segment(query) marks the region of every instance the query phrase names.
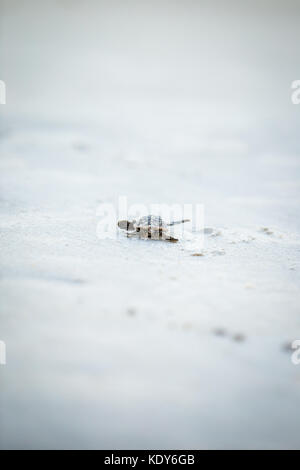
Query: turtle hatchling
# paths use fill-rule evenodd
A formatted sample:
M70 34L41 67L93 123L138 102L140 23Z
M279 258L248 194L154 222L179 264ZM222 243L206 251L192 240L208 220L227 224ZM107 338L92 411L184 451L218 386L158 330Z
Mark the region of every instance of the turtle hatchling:
M169 223L165 223L160 216L150 215L140 218L139 220L128 221L126 220L120 220L118 223L118 227L126 231L128 237L138 237L142 239L164 240L171 242L177 242L179 239L172 237L169 231L169 227L175 225L191 221L189 219L185 219Z

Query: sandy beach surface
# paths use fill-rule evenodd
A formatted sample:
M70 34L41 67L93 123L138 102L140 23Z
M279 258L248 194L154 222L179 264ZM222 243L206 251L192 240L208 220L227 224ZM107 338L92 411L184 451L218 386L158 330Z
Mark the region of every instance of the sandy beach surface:
M164 2L154 6L103 2L25 2L0 1L1 75L7 86L7 104L1 107L0 165L1 183L1 220L0 339L6 343L7 364L0 366L0 448L155 448L300 448L300 366L292 364L289 344L300 337L299 292L300 254L299 190L300 184L299 107L290 104L290 82L297 77L294 54L299 34L292 3L287 2L286 18L279 6L268 21L268 2L258 18L253 10L217 13L207 2L202 11L196 2L187 2L189 8ZM101 203L117 207L119 196L127 196L129 204L203 204L205 209L205 237L187 226L187 235L176 244L130 239L121 234L114 239L98 239L97 232Z

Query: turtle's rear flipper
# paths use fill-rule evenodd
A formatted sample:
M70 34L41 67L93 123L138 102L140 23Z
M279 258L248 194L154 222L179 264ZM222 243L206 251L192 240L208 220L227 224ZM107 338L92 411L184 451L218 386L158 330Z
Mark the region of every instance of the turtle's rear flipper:
M134 238L138 237L138 234L135 232L126 232L127 239L128 238Z
M186 222L190 222L190 219L182 219L184 220L174 221L168 224L168 226L171 226L184 223Z
M175 243L178 242L178 239L175 238L171 236L167 236L169 237L165 238L165 240L171 242Z

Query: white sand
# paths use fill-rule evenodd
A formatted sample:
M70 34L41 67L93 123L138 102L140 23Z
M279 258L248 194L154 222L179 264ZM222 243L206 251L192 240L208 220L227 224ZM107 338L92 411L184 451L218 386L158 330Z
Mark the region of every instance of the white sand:
M259 70L265 54L256 57L233 51L230 37L225 45L233 58L224 72L228 80L219 100L211 101L219 78L203 92L201 66L193 63L203 39L191 33L200 34L192 11L184 21L191 21L190 36L182 40L173 18L171 39L165 39L162 20L167 10L158 15L158 36L166 48L143 49L154 35L152 29L138 28L141 41L132 42L136 32L131 14L124 23L120 12L112 29L97 29L93 13L82 44L78 38L82 9L74 7L72 15L57 5L43 24L40 10L21 10L7 2L2 31L7 49L0 56L6 66L6 81L10 96L4 112L6 118L1 137L1 298L0 337L7 345L7 366L0 366L0 448L299 448L300 420L300 366L293 365L284 344L300 338L299 304L300 240L299 209L300 161L295 129L300 110L284 103L283 95L273 104L274 93L253 102L257 83L268 82L267 69ZM118 195L127 195L130 203L204 203L205 225L214 231L206 234L202 256L190 256L200 252L199 233L176 244L118 238L114 240L99 240L96 235L98 206L102 202L117 205ZM237 66L252 95L241 102L238 87L228 96ZM16 27L28 20L28 35L14 35L9 32L13 20ZM218 70L218 59L204 55L204 66ZM273 90L282 91L282 75L274 75ZM275 30L269 39L279 60ZM295 47L292 18L287 41ZM289 66L283 49L279 48L283 65ZM115 34L123 24L123 41ZM146 20L154 25L155 11ZM56 36L51 36L51 24L56 26ZM282 117L278 117L276 106L282 106ZM140 64L140 76L131 68ZM251 80L244 68L245 63L250 67ZM216 45L223 44L216 31ZM139 62L140 54L150 62ZM252 59L258 70L251 70ZM171 42L177 38L179 49ZM35 43L35 33L42 42Z

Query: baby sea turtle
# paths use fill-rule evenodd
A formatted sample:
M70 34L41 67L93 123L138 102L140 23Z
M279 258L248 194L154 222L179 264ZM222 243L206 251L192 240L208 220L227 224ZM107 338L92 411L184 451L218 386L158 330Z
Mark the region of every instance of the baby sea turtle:
M122 220L118 222L118 227L122 229L127 231L127 237L138 237L144 239L164 240L177 243L178 239L171 236L168 227L190 221L189 219L185 219L177 221L172 222L168 224L164 222L160 216L150 215L142 217L137 221L135 220L132 221Z

